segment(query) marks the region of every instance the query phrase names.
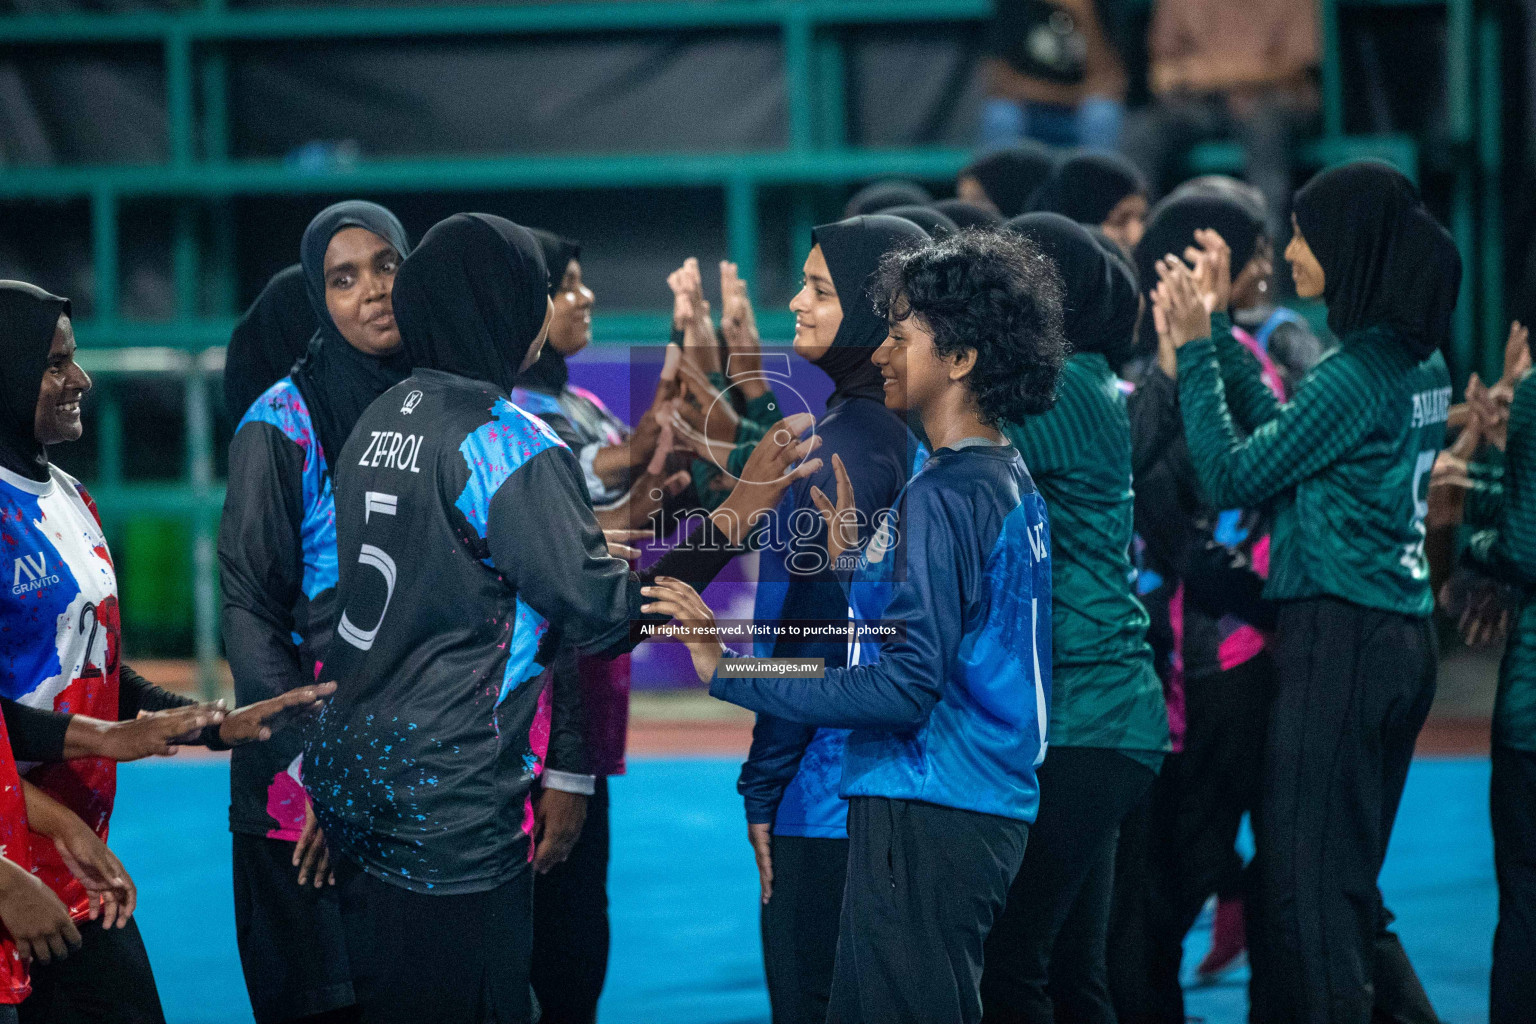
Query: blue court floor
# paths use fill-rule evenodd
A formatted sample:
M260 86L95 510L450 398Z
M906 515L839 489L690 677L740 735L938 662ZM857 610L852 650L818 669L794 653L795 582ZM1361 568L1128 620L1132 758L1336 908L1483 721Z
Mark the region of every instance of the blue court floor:
M632 760L630 774L613 785L613 957L601 1014L602 1024L766 1024L769 1015L759 959L756 876L734 787L736 762L721 760ZM210 759L141 763L123 768L112 842L141 889L139 917L171 1024L229 1024L251 1020L235 949L230 892L226 764ZM1488 763L1484 760L1428 760L1414 764L1382 882L1387 901L1398 917L1398 929L1442 1018L1450 1024L1485 1021L1487 970L1496 903L1487 811ZM1222 984L1192 991L1188 1012L1212 1024L1237 1024L1246 1018L1241 974ZM1202 954L1209 936L1192 934L1190 963Z

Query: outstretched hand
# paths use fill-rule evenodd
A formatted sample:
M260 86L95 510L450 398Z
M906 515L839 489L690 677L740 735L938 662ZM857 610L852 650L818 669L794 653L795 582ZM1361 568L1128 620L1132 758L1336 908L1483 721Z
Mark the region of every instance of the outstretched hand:
M647 529L605 529L603 531L608 552L611 556L629 561L638 560L641 556L640 550L630 545L630 541L654 538L654 531Z
M712 679L726 650L719 639L714 613L690 585L671 577L657 576L651 585L641 588L641 595L652 600L640 608L642 614L666 615L672 620L658 629L658 633L678 640L687 646L698 678L707 685Z
M814 417L809 413L798 413L784 418L773 425L755 445L728 496L711 517L717 528L729 536L733 545L740 545L758 519L773 509L791 484L820 470L823 460L806 458L822 444L819 434L801 441L800 436L814 425Z
M338 687L334 681L295 688L276 697L247 705L227 714L219 728L220 740L231 747L270 739L274 728L282 725L277 716L287 713L289 718L318 709Z
M97 723L98 735L93 739L91 755L119 762L128 762L151 756L168 756L176 753L179 743L189 742L207 726L224 721L225 712L221 701L210 704L197 704L150 713L141 713L137 718L124 721Z

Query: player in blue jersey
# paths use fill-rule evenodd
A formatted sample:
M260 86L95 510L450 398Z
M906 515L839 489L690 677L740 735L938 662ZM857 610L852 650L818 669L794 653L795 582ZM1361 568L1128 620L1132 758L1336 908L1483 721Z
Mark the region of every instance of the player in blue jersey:
M819 728L760 714L754 727L752 748L738 780L761 880L764 967L776 1024L818 1024L826 1018L848 854L845 801L838 795L847 730ZM902 218L874 214L816 227L804 269L804 284L789 306L796 316L795 350L833 380L834 390L817 425L823 461L836 453L848 469L862 517L861 543L870 539L877 514L892 507L907 479L918 446L901 417L885 406L881 372L870 359L887 334L884 320L877 316L866 287L884 254L927 239L923 231ZM776 510L762 544L754 617L760 623L844 623L849 604L839 581L824 557L825 539L811 489L833 490L835 480L829 466L790 489ZM847 665L847 638L835 635L807 641L780 636L757 641L756 655L824 658L827 665Z
M837 504L815 491L826 522L832 564L852 571L849 594L852 618L899 626L898 638L858 643L848 668L828 667L822 679L752 676L733 669L707 627L714 617L695 592L679 581L657 579L642 611L669 615L693 627L685 638L699 676L720 698L791 722L852 730L843 757L841 792L848 800L849 860L828 1019L831 1024L883 1024L892 1021L979 1021L983 944L1018 869L1038 802L1035 768L1044 757L1050 692L1050 540L1045 508L1018 451L1007 442L997 424L1048 410L1065 355L1060 275L1032 242L1019 237L967 232L887 256L874 291L890 333L876 353L887 407L902 412L933 453L902 493L896 513L859 549L851 479L836 457Z

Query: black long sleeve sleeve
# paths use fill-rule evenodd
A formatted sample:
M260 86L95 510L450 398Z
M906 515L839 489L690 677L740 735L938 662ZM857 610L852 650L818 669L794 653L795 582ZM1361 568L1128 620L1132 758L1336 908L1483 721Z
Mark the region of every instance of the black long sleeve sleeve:
M151 682L127 665L122 663L119 670L119 697L118 720L129 720L135 718L140 711L153 712L192 705L199 702L194 699L165 689Z
M1167 375L1154 363L1141 377L1127 400L1127 411L1131 424L1133 479L1140 478L1163 454L1182 429L1178 403L1177 383Z
M589 777L593 775L590 753L586 741L585 707L577 661L577 648L562 641L551 666L551 722L549 743L545 760L545 771L567 776ZM575 788L562 785L555 788ZM587 792L585 782L581 791Z
M34 708L7 698L0 698L0 706L14 757L17 761L48 762L63 760L65 734L73 716Z
M732 548L708 520L645 574L638 574L608 554L603 534L595 521L574 456L566 448L551 448L534 457L501 486L491 501L487 537L493 563L517 589L529 606L561 629L570 643L601 657L615 657L634 648L645 636L630 624L665 623L666 616L640 614L640 588L659 575L672 575L701 591L742 548ZM545 510L538 539L530 543L527 527L530 509Z
M126 664L119 664L119 698L118 717L120 721L127 721L137 717L140 712L154 712L195 705L201 702L193 698L167 690L149 681ZM202 730L194 740L189 741L187 745L205 746L212 750L226 750L231 748L221 741L218 725L209 725Z
M252 422L239 429L231 445L229 480L217 548L224 596L223 637L234 680L237 702L242 705L274 697L314 680L305 677L298 648L293 639L295 624L293 609L301 591L303 571L301 549L303 450L271 423Z

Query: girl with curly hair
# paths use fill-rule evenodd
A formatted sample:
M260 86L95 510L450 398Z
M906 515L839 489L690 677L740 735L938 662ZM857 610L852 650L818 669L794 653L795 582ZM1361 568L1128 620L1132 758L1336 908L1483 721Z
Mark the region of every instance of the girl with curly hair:
M1050 689L1050 539L1043 500L1000 424L1049 409L1065 353L1060 275L1034 244L1019 236L969 231L895 252L884 259L872 291L890 332L874 355L887 407L904 415L933 451L866 545L859 547L854 495L846 469L835 455L836 503L818 489L812 493L827 525L829 557L849 584L850 615L857 621L893 627L892 637L857 637L848 668L826 668L821 679L747 675L724 663L710 610L686 584L660 578L643 592L652 602L643 607L685 620L695 669L717 698L792 722L851 730L843 758L841 792L848 801L849 860L828 1016L832 1024L905 1020L979 1022L983 945L1022 860L1039 799L1035 770L1044 756Z

